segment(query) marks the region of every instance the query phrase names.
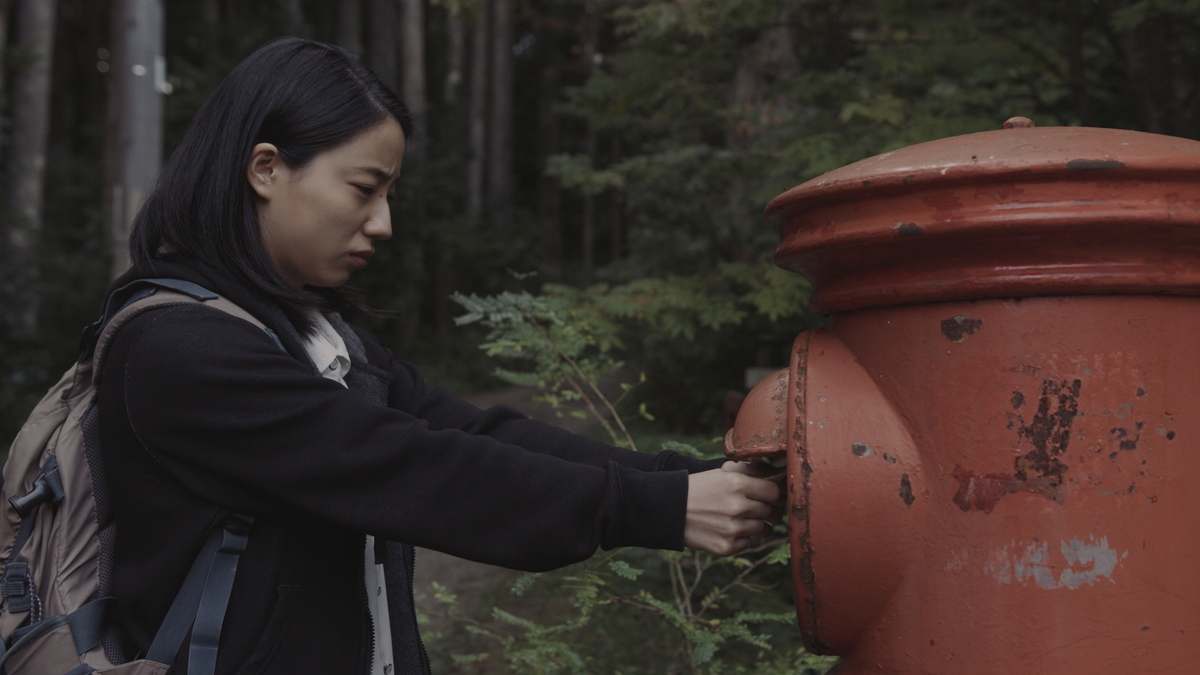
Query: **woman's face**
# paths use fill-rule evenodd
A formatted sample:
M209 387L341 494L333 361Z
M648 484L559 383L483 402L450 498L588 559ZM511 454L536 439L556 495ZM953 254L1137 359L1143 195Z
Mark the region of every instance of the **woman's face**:
M337 287L346 283L352 271L365 267L377 241L391 237L391 221L388 198L394 191L405 148L404 135L398 122L389 116L385 121L363 130L343 144L320 152L304 167L295 170L284 162L276 146L266 143L255 145L246 176L258 196L257 205L261 232L269 255L283 276L298 286Z

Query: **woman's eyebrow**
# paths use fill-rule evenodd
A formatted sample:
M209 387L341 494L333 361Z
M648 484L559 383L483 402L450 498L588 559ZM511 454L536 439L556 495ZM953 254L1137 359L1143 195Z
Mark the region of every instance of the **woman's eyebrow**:
M370 173L382 181L386 182L393 178L392 174L378 167L366 166L360 166L353 169L355 171Z

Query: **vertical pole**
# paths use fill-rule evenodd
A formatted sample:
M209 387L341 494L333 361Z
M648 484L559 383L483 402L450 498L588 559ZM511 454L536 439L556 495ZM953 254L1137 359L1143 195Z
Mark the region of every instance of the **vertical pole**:
M36 331L40 309L38 288L38 245L42 228L46 148L49 132L52 60L57 11L57 0L20 0L17 5L15 28L18 46L29 59L14 75L12 86L12 138L8 162L8 197L15 212L7 231L6 252L18 283L23 289L17 320L17 331L31 338Z
M368 64L384 84L392 90L396 90L396 41L397 27L396 22L397 0L369 0L369 21Z
M487 111L490 4L489 0L480 0L479 12L472 21L471 64L468 109L468 130L469 156L467 170L468 219L473 227L481 224L484 207Z
M164 9L162 0L116 0L113 6L113 59L110 115L115 115L115 124L109 125L114 137L109 140L112 155L109 196L111 206L109 239L112 258L111 277L116 278L129 267L128 240L133 219L149 191L153 188L161 164L163 112L162 94L167 92L165 57L163 53Z
M352 53L361 56L363 52L362 43L362 21L360 0L340 0L339 4L338 27L338 41L340 45Z
M513 169L512 146L513 122L513 0L492 0L492 63L491 118L487 201L489 220L494 229L504 231L511 225L512 215Z

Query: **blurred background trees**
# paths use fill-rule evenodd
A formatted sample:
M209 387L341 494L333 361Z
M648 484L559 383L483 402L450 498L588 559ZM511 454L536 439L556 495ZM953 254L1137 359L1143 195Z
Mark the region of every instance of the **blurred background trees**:
M488 386L471 335L453 327L452 293L533 290L548 282L586 288L597 298L621 297L625 353L649 376L639 394L663 424L707 433L720 423L721 390L741 388L742 370L783 358L774 344L808 325L803 280L768 271L776 234L760 215L767 200L808 178L866 156L925 140L997 127L1011 115L1031 116L1039 125L1109 126L1196 137L1200 128L1200 0L1066 0L1048 3L983 0L87 0L0 0L1 82L0 152L3 255L0 347L10 358L0 378L0 428L9 439L34 402L72 359L79 330L95 317L109 277L124 268L123 230L164 157L223 74L255 47L278 35L297 34L340 44L355 52L404 97L419 119L394 211L396 235L358 282L371 305L394 312L391 318L362 317L402 356L420 362L432 378L460 391ZM785 308L750 296L773 287ZM730 320L711 320L725 306ZM518 280L507 271L539 274Z

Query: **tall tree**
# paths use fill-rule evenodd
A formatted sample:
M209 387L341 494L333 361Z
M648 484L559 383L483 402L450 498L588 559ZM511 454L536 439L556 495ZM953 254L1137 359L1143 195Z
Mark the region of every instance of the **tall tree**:
M109 233L109 249L111 257L111 277L116 278L129 267L128 242L130 225L160 169L163 140L163 109L162 94L165 82L164 31L164 8L161 0L114 0L112 19L112 62L108 114L107 192L110 206Z
M369 0L368 8L369 12L368 63L371 68L384 84L393 89L396 87L397 43L396 37L397 29L397 0Z
M457 4L450 4L447 9L447 37L448 65L446 75L444 80L442 97L447 106L457 103L458 90L463 78L463 74L465 54L465 22L462 10Z
M279 0L291 25L293 30L302 29L305 25L305 19L301 0Z
M12 4L12 0L0 0L0 45L7 45L9 36L9 17ZM3 100L5 79L3 75L6 71L8 63L5 58L4 49L0 49L0 100Z
M202 18L205 23L214 26L218 24L220 20L220 0L202 0L201 13Z
M470 84L469 89L468 114L467 212L471 225L480 225L485 201L485 171L487 124L489 31L491 4L490 0L480 0L478 13L472 23Z
M402 18L403 80L402 89L404 98L414 119L415 133L411 150L421 160L426 138L426 122L427 100L425 46L425 23L424 0L402 0Z
M489 144L487 180L487 207L490 223L494 229L507 230L512 223L514 186L512 145L513 125L513 9L512 0L493 0L491 11L492 28L491 35L491 82Z
M358 55L362 55L362 29L361 0L338 0L338 42L341 46Z
M412 184L414 227L405 228L402 236L403 258L403 285L400 291L412 320L401 322L401 343L410 346L417 337L422 296L421 290L425 269L425 243L422 236L425 216L425 192L427 133L426 117L427 99L424 31L425 25L424 0L401 0L402 66L403 77L402 86L403 97L414 119L414 132L408 140L407 150L409 179Z
M596 194L595 190L589 189L584 192L582 244L582 282L585 287L591 284L595 263L595 209ZM593 3L586 3L581 23L582 43L581 56L584 71L590 75L594 71L599 54L598 45L601 19ZM595 169L597 149L597 127L595 115L588 115L585 142L586 161L589 169Z
M26 284L25 300L18 314L18 332L31 336L37 328L39 304L34 286L36 282L37 246L42 226L44 181L49 120L53 45L57 10L57 0L18 0L15 26L17 43L27 59L13 77L12 142L8 165L8 195L14 216L7 232L8 265L15 271L20 270Z

